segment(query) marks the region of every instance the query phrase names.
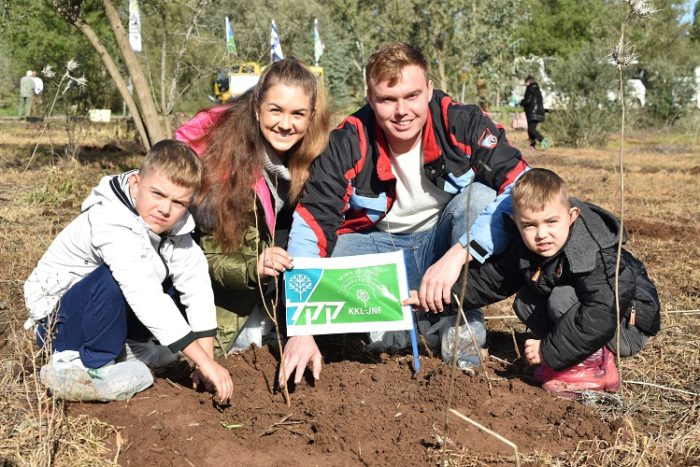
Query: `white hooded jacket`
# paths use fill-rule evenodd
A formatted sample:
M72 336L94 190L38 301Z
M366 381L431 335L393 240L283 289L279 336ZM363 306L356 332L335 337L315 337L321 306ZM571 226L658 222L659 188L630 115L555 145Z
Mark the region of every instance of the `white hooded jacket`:
M24 325L27 329L54 311L62 295L72 286L102 264L107 264L134 313L162 345L166 345L173 351L180 351L197 338L216 335L216 313L206 257L190 235L195 226L193 217L187 211L171 231L161 236L154 233L137 213L128 188L128 180L135 170L120 175L104 177L81 205L81 214L59 233L25 283L24 288L26 304L31 316ZM167 277L171 278L175 288L180 294L180 301L186 310L187 320L182 315L170 296L163 292L162 284Z

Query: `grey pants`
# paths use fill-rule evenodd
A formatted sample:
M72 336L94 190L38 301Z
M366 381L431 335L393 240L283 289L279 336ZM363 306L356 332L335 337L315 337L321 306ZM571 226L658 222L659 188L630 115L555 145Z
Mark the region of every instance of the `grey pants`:
M545 336L553 329L556 322L567 313L577 311L581 305L572 286L560 286L553 289L549 297L544 297L528 287L522 288L516 296L513 306L513 310L520 320L524 323L539 337ZM619 327L620 337L620 356L625 357L632 356L642 350L649 338L635 326L628 323L624 317ZM611 351L617 353L617 335L606 345Z

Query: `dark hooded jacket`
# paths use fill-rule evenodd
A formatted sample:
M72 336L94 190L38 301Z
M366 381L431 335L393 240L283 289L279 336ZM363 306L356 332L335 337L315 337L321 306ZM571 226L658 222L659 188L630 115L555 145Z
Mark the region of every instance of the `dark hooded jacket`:
M464 302L465 309L483 306L509 297L524 287L528 287L547 299L555 287L572 286L581 305L577 310L568 313L553 325L546 335L540 336L542 357L556 371L580 362L612 340L616 329L615 276L617 249L620 224L613 215L601 208L572 198L571 205L580 208L580 217L572 224L567 241L561 251L551 258L544 258L529 250L525 245L512 220L508 222L513 240L504 253L470 269ZM635 312L635 324L644 335L655 335L660 327L660 309L657 292L642 263L623 248L620 263L619 284L621 319L626 326L633 308Z
M527 121L541 122L545 120L545 109L543 103L543 97L538 84L533 81L527 85L523 100L521 105L523 106Z

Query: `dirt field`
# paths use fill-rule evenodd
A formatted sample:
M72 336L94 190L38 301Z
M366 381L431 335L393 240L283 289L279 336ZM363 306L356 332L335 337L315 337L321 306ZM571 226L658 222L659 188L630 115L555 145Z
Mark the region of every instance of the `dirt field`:
M451 369L438 358L422 356L423 370L414 379L409 356L363 353L358 337L324 339L322 350L326 359L320 382L305 381L291 391L290 407L274 386L277 356L266 347L222 360L234 377L235 391L231 407L215 408L210 395L192 391L187 373L182 366L156 379L155 385L127 402L60 405L47 396L37 384L34 372L40 363L29 337L20 330L25 316L21 285L54 236L76 214L85 195L101 174L115 173L139 164L139 154L114 127L92 127L84 136L82 157L77 161L67 161L50 153L64 154L60 127L40 137L41 125L0 122L0 236L0 449L0 464L9 465L336 465L499 465L515 465L514 449L446 412L451 407L517 445L521 465L700 465L700 240L700 137L693 135L634 133L626 141L624 222L630 237L627 247L644 261L660 292L663 308L662 331L640 355L623 361L621 372L625 382L619 395L578 402L552 398L532 383L532 371L518 355L528 334L512 317L508 302L487 308L489 357L485 369L471 376ZM546 153L524 153L531 165L555 169L569 182L573 194L620 214L619 152L614 141L604 150L549 149ZM516 146L525 143L524 133L510 136Z

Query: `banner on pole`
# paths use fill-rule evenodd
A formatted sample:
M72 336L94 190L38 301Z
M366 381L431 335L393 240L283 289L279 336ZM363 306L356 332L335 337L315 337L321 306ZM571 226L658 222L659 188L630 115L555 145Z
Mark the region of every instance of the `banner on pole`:
M314 23L313 38L314 48L315 66L319 66L320 59L324 51L325 47L320 37L318 26L318 19L314 17Z
M288 336L380 331L409 330L414 327L410 307L401 305L401 300L409 297L403 251L388 253L332 258L294 258L294 269L285 272L286 318Z
M234 34L231 23L228 16L225 19L225 29L226 41L227 53L235 55L237 52L237 48L236 46Z
M280 39L278 33L276 24L274 20L272 20L271 31L271 63L273 63L284 59L284 56L281 47Z
M142 50L141 30L140 13L138 2L137 0L129 0L129 41L132 48L135 52L141 52Z

